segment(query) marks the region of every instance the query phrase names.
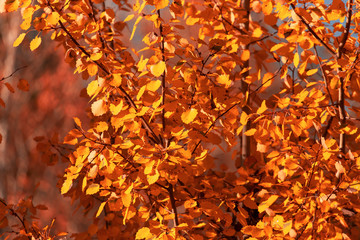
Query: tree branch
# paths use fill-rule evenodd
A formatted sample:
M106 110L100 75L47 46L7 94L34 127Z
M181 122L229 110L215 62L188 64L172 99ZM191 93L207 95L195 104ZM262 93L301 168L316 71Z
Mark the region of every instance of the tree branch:
M301 21L307 28L318 41L333 55L337 54L336 53L333 49L322 40L319 36L311 27L303 17L296 12L296 8L294 4L292 2L290 5L293 9L295 13L301 20Z

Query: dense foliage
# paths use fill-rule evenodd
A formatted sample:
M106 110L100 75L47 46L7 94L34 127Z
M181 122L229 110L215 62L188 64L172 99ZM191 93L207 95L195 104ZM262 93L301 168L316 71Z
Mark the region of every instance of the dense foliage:
M51 166L56 152L68 164L59 187L62 194L78 202L88 213L93 214L93 221L86 232L68 234L76 239L234 239L355 239L360 235L359 224L360 156L358 127L360 95L358 27L360 16L355 2L313 0L305 1L272 0L252 1L213 0L209 1L173 0L123 1L87 0L7 0L2 10L9 12L21 9L23 21L20 27L23 31L13 44L17 47L30 32L39 32L30 42L31 52L41 46L43 35L48 34L66 50L65 59L88 83L85 91L89 97L88 121L74 116L74 127L61 142L56 138L37 137L38 149ZM8 227L7 217L15 215L22 225L14 226L12 235L21 238L55 238L66 234L50 235L50 227L36 228L22 218L28 208L34 214L42 205L34 207L31 201L23 200L17 208L3 201L0 210L0 227ZM215 154L220 149L225 153Z

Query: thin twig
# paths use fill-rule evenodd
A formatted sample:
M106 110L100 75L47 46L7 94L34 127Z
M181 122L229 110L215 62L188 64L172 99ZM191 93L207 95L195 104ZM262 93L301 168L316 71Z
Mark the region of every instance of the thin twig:
M307 28L318 41L333 55L336 55L336 52L320 38L318 34L314 31L304 18L296 12L296 8L294 4L292 2L290 5L293 9L295 13L301 20L301 21Z

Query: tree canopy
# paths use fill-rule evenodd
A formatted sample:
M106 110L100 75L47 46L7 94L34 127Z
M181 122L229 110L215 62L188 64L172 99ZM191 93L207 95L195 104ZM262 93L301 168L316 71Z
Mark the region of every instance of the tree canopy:
M88 96L87 118L74 117L74 128L63 138L40 136L35 138L43 159L53 166L55 155L68 164L58 186L61 194L70 198L93 217L87 231L79 233L50 233L51 226L41 228L23 217L29 209L32 215L43 205L33 206L31 201L24 200L13 206L2 199L0 205L0 227L6 229L3 235L20 239L58 239L65 235L78 239L356 239L360 234L360 172L359 123L360 95L359 42L358 38L360 15L356 1L291 0L149 0L145 1L109 0L6 0L0 8L3 12L21 11L23 21L20 26L23 31L13 43L15 48L28 38L30 51L38 51L46 34L65 50L65 60L88 83L82 94ZM20 223L14 227L7 223L12 214ZM12 91L11 85L3 78L0 84ZM29 85L24 79L18 86L22 90Z

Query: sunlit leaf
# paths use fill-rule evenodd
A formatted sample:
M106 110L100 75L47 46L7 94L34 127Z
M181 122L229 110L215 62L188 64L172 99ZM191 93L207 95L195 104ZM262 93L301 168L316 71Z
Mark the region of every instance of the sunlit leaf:
M159 61L157 64L153 65L150 67L150 71L155 77L159 77L160 76L164 73L166 66L165 62L163 61Z
M198 110L197 110L193 108L189 109L187 111L183 112L181 116L181 120L186 124L188 124L193 121L196 117L198 113Z
M39 47L42 41L41 37L37 36L30 42L30 50L33 51Z

